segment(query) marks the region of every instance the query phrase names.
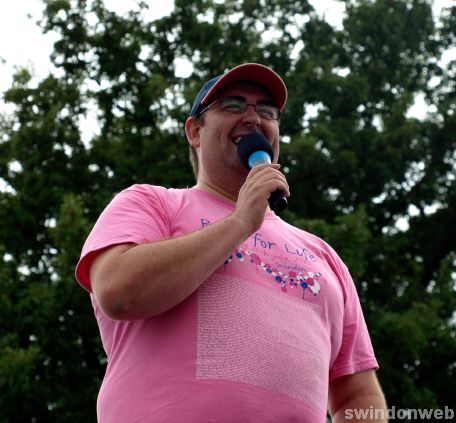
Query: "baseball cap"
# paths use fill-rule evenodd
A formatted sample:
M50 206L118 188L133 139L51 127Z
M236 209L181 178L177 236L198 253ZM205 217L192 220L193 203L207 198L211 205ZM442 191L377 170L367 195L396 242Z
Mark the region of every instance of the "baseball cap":
M256 63L246 63L235 67L224 74L211 79L204 84L194 101L190 114L191 117L194 117L215 93L231 83L245 81L255 82L265 88L271 95L276 105L281 112L287 100L287 89L285 84L279 75L267 66Z

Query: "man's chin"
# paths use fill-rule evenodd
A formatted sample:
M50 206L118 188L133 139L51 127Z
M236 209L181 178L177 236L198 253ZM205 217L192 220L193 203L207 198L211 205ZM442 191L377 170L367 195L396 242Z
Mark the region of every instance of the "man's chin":
M249 173L249 170L243 166L241 162L239 160L232 164L231 169L235 174L243 177L246 178Z

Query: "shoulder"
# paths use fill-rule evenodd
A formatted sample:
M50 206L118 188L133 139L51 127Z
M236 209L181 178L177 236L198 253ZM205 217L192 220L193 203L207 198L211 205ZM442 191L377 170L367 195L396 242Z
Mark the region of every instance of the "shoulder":
M187 196L191 196L193 190L190 188L169 188L161 186L148 184L134 184L120 191L117 195L123 194L132 195L136 195L155 198L159 197L168 198L170 199L183 197Z
M191 189L182 189L168 188L160 186L147 184L135 184L122 190L114 196L113 201L125 200L146 202L155 203L153 204L160 203L164 206L168 203L178 202L190 194Z
M126 188L119 192L116 196L123 195L133 195L149 197L155 197L165 195L169 189L161 186L146 184L135 184Z

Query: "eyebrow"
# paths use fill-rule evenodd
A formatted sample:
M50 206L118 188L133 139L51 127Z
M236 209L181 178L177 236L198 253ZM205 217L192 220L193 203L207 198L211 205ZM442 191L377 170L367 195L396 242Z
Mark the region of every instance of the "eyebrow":
M256 104L263 104L267 105L276 106L273 100L269 99L261 99L257 101ZM245 102L246 102L246 98L242 96L239 96L234 95L230 96L223 97L225 98L229 98L241 100Z

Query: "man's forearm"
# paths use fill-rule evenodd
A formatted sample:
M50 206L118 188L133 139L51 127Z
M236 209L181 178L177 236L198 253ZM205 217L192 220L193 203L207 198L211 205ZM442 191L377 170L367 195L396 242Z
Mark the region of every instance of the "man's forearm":
M387 422L386 403L384 396L374 370L369 369L367 370L344 376L333 380L330 384L329 389L329 403L333 423L350 422L371 422L382 423Z
M386 403L383 395L370 394L354 398L346 403L338 409L332 417L332 423L353 422L362 422L369 423L373 422L378 423L385 423L388 421L387 416Z

